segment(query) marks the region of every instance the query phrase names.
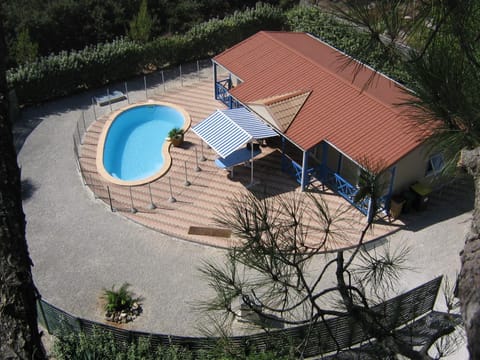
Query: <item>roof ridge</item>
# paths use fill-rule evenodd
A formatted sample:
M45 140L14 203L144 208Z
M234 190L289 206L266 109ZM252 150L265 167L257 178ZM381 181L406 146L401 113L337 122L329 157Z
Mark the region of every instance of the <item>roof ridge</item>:
M288 93L269 97L269 98L260 99L246 104L251 107L254 106L263 108L269 115L275 127L284 133L286 132L302 108L312 92L312 90L295 90ZM285 108L279 111L279 106L284 106L287 105L292 110L289 116L285 117ZM270 124L271 121L267 120Z
M305 90L299 89L293 91L261 99L251 102L257 104L262 104L266 106L268 106L296 97L312 92L312 90Z
M259 31L253 35L246 38L232 46L226 49L212 58L212 60L216 62L215 59L216 58L224 54L226 54L232 51L244 43L250 40L252 37L257 36L262 34L275 33L290 33L287 31L273 31L261 30Z
M383 73L366 64L343 51L337 48L312 34L305 32L306 35L310 37L328 47L334 51L362 66L362 68L371 72L373 76L378 75L385 80L389 81L389 86L398 86L399 89L408 91L409 89L404 86L400 83L389 77ZM403 117L400 110L395 109L397 104L387 102L372 94L371 92L367 91L369 87L364 88L359 86L354 83L355 79L358 74L355 74L352 79L352 81L349 81L345 78L341 76L338 76L333 72L326 68L321 67L338 79L347 84L351 87L358 90L381 105ZM318 64L310 59L308 60L318 66Z

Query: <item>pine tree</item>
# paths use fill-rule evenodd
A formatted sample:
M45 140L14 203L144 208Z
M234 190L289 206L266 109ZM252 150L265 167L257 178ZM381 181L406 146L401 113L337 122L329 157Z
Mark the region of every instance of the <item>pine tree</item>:
M36 302L36 294L31 272L32 261L29 256L25 233L25 218L22 207L20 172L17 163L8 113L5 55L0 58L0 358L5 359L36 359L40 360L46 358L41 342L37 323ZM4 38L3 23L0 16L0 54L6 54L6 48Z
M130 23L130 28L129 35L131 39L137 41L145 43L150 39L151 31L153 25L153 21L152 17L148 14L147 0L142 0L138 13L133 19Z

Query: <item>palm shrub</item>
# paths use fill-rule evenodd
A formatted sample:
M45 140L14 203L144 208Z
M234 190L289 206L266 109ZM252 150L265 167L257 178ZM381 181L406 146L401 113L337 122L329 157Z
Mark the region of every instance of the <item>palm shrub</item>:
M28 28L23 28L19 33L17 37L13 51L17 62L21 64L33 61L37 58L38 54L38 44L31 39Z
M129 290L130 284L125 282L117 291L114 286L109 290L104 288L103 298L106 300L105 309L108 313L118 312L131 309L132 305L137 302L141 301L141 297L134 297L133 292Z
M172 139L173 138L180 136L182 136L184 133L183 129L176 127L172 129L168 132L168 137Z

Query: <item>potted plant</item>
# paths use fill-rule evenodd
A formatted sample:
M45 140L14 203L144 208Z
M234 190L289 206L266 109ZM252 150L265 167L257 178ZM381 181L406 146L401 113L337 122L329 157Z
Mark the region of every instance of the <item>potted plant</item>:
M169 140L173 145L174 146L178 147L179 146L183 143L184 137L184 130L176 127L172 129L171 129L168 134Z

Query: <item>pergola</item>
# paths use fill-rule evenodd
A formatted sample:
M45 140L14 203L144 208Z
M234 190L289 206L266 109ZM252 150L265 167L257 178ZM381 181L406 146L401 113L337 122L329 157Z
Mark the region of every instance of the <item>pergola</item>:
M249 160L251 161L251 180L250 185L254 184L253 175L253 158L261 152L253 148L253 141L278 136L279 134L263 122L255 115L245 108L235 108L237 109L218 110L192 128L193 131L221 157L215 161L219 167L226 168L233 168L234 165L242 163ZM250 142L250 148L242 147Z

